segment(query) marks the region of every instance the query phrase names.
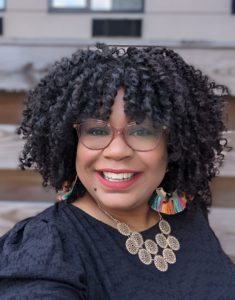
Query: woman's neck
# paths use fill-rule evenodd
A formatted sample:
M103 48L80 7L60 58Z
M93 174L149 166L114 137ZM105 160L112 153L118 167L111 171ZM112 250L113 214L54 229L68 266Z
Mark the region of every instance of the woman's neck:
M115 228L116 228L116 225L112 218L108 216L105 212L106 212L119 221L128 224L132 230L139 231L143 231L157 224L160 218L158 213L157 213L151 209L148 203L144 203L144 204L133 209L128 210L114 209L107 208L101 205L103 204L98 205L95 200L90 197L87 193L85 196L76 200L73 204L81 209L93 217Z

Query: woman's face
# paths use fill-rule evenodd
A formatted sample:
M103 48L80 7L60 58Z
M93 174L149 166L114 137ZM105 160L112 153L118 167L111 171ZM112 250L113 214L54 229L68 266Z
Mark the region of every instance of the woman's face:
M136 151L129 147L124 140L122 135L117 135L105 149L99 150L93 150L89 149L78 141L76 164L76 168L78 176L88 192L93 199L101 203L105 207L109 209L124 210L131 210L146 204L153 192L159 185L164 177L167 165L167 158L166 143L164 135L162 135L157 147L150 151L144 152ZM116 96L109 122L115 128L124 128L128 123L128 119L124 112L124 89L120 88ZM134 173L139 173L131 179L122 177L128 177ZM123 180L118 178L117 177L123 178Z

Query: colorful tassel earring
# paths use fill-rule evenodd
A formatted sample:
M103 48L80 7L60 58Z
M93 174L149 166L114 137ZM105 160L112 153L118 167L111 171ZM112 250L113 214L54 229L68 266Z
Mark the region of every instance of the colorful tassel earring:
M57 195L57 200L60 201L67 200L72 193L73 191L73 189L77 181L77 177L78 179L77 175L72 185L70 185L68 181L65 181L62 187L62 190L59 191Z
M175 190L172 195L168 196L166 192L161 187L156 189L156 196L150 201L150 205L152 209L165 214L172 215L180 212L184 210L186 206L187 200L185 194L183 196L179 196L177 192Z

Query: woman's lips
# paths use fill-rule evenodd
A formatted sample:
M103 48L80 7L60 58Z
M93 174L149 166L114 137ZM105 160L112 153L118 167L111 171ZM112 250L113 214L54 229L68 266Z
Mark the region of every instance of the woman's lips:
M108 169L110 170L97 171L96 173L97 177L103 186L113 189L124 189L128 188L134 184L143 174L142 172L134 172L127 170L120 170L113 172L115 171Z

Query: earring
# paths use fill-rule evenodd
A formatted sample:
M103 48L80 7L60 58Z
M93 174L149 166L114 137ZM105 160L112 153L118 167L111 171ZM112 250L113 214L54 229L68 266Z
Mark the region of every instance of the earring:
M152 209L165 214L172 215L180 212L184 210L186 206L187 200L185 194L183 196L179 196L177 192L176 191L171 194L167 194L162 187L156 189L156 196L150 201L150 205Z
M65 181L62 187L62 190L59 191L57 195L57 200L60 201L67 200L72 193L78 177L76 175L76 177L72 185L70 185L68 181Z

